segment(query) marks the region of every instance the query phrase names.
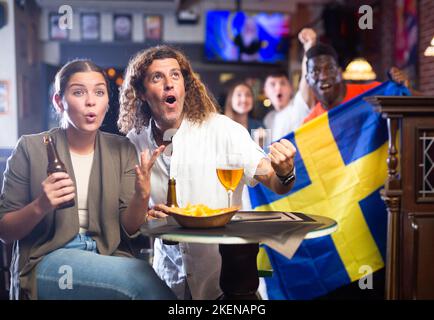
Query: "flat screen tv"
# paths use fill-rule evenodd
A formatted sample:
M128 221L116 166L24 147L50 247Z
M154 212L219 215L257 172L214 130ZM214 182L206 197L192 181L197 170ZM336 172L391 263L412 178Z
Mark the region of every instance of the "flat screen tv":
M290 16L287 14L280 13L252 12L215 10L216 11L207 11L205 39L205 56L208 61L233 62L258 63L265 63L274 64L286 61L289 48Z

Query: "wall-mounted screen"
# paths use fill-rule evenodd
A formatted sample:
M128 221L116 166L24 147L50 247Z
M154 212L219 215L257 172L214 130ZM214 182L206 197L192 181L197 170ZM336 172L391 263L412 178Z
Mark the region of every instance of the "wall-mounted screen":
M208 61L235 62L258 63L278 63L286 60L289 47L290 17L288 14L278 13L231 11L218 10L218 11L207 11L205 39L205 56Z

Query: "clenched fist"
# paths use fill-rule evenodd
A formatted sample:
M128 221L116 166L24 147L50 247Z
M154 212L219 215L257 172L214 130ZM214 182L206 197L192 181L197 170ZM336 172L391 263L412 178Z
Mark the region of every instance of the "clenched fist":
M271 165L277 175L282 176L286 176L292 172L294 168L294 158L296 153L296 149L293 144L289 141L285 139L281 139L280 141L272 144L271 143L269 157L271 161Z

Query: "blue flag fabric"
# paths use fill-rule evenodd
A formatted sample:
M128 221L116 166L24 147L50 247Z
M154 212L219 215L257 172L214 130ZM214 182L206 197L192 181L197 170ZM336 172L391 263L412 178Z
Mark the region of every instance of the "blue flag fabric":
M386 207L379 194L387 176L387 126L385 121L364 98L368 96L380 95L391 96L411 95L407 88L392 82L386 82L316 118L285 137L293 143L297 149L295 160L297 179L293 188L287 195L277 195L260 185L249 189L251 203L254 210L270 210L297 211L330 217L338 222L338 230L330 235L315 239L304 240L292 259L288 259L265 245L266 251L273 269L273 276L266 279L268 295L270 299L312 299L326 294L337 288L357 280L366 275L364 265L373 272L384 267L386 244L386 226L387 218Z

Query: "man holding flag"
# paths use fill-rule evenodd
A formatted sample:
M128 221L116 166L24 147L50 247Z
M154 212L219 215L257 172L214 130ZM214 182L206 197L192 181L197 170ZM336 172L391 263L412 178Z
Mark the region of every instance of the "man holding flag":
M266 250L273 268L273 277L266 280L269 299L311 299L323 296L341 287L350 285L360 291L362 287L356 281L384 267L384 262L386 243L386 225L387 221L386 208L379 194L387 175L387 127L385 122L363 98L372 95L410 95L409 89L395 82L376 83L359 91L351 90L353 96L348 97L348 88L342 79L341 72L337 64L337 56L333 49L318 45L311 48L311 55L307 63L308 68L307 81L312 87L323 111L311 117L312 121L285 137L293 143L298 151L295 158L297 180L292 190L286 195L276 195L259 186L249 190L253 208L260 210L296 211L327 216L338 222L338 230L332 235L304 241L292 259L287 259L266 246ZM394 72L396 81L403 82L402 74ZM381 291L383 285L374 283L373 289ZM364 286L371 290L373 286ZM322 64L318 67L318 59Z
M349 84L344 81L342 75L342 71L338 64L338 57L336 51L330 46L320 43L312 47L306 52L307 66L306 79L307 83L314 93L317 103L312 109L308 116L304 119L303 124L315 118L333 108L344 103L357 96L379 85L381 83L376 81L368 83ZM389 72L391 78L395 83L403 84L412 91L409 87L409 82L405 73L393 66Z

